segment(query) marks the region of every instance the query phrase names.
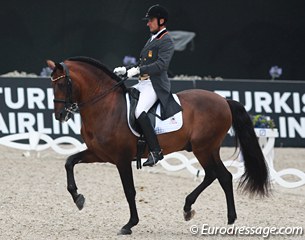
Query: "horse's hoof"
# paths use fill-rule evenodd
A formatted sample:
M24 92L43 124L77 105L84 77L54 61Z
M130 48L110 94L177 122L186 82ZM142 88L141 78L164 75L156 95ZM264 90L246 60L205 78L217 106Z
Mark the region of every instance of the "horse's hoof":
M81 194L79 194L76 199L75 202L75 203L79 210L82 210L84 206L85 200L84 196Z
M130 229L123 228L116 234L119 235L128 235L132 234L132 230Z
M228 225L234 224L234 223L237 218L237 216L235 215L233 216L228 216Z
M195 214L195 210L193 210L186 212L184 210L184 217L185 221L187 221L191 220L194 216Z

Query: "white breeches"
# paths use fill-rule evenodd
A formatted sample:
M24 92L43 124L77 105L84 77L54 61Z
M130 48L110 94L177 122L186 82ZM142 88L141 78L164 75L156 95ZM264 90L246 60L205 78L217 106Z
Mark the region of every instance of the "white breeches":
M141 114L143 111L148 112L148 111L153 105L157 100L157 96L155 91L153 87L150 79L146 79L148 80L140 80L139 83L133 86L135 88L140 92L139 98L137 106L135 110L135 116L138 120L138 118Z

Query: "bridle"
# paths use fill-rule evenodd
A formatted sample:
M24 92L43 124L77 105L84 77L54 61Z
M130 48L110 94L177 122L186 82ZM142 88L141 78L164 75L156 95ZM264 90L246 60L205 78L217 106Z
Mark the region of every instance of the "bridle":
M65 114L65 121L69 120L72 114L79 112L80 108L81 108L90 103L93 104L97 102L108 94L116 88L124 83L128 78L127 76L123 78L110 88L99 94L93 97L87 101L78 104L77 102L73 102L72 97L72 83L68 67L62 61L60 64L64 70L64 74L60 76L55 78L51 77L51 82L55 82L63 78L65 78L66 90L66 95L65 99L58 99L54 98L53 101L55 103L60 103L64 104L64 108L62 109L61 114Z
M65 78L66 90L66 95L65 99L58 99L54 98L53 101L55 103L60 103L64 104L64 108L62 109L61 114L65 114L65 121L68 121L72 114L73 114L79 111L79 109L77 103L72 101L72 82L70 76L69 70L67 66L62 62L59 64L63 67L64 71L64 74L56 78L53 78L52 76L51 81L54 82L55 82L63 78Z

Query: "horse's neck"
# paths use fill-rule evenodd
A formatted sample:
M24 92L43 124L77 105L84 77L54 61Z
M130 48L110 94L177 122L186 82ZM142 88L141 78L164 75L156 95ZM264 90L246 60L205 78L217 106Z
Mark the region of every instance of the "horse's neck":
M125 111L126 106L122 88L118 86L113 88L117 83L117 81L111 78L108 74L101 70L94 67L90 68L86 65L82 66L81 64L78 70L82 73L77 76L83 76L78 78L78 86L79 98L77 102L80 106L80 111L83 123L87 125L91 128L90 124L94 122L100 124L115 124L116 121L121 121L122 116L126 110ZM97 126L92 126L93 129Z
M128 128L126 114L126 107L123 100L123 94L118 94L117 92L113 92L108 95L103 99L88 107L80 111L82 122L82 128L81 130L82 136L87 145L92 147L97 143L102 146L113 145L120 141L121 135Z
M82 122L81 134L89 150L90 149L95 149L98 153L99 159L103 159L103 161L108 161L112 162L113 150L112 150L106 146L122 146L118 148L121 149L126 145L126 140L128 137L132 138L132 134L128 127L127 120L126 103L124 91L119 85L113 88L117 82L109 77L102 74L93 76L92 71L90 75L86 76L86 79L94 78L99 84L90 88L86 86L93 95L85 100L93 99L97 96L102 96L96 101L87 104L83 107L80 107L80 111ZM82 92L86 91L80 87L78 90ZM93 94L93 89L98 89L98 91ZM83 84L85 79L81 79ZM90 82L85 84L90 85ZM103 79L97 79L97 77L101 78Z
M101 124L115 124L122 119L122 114L126 115L126 104L124 98L123 93L121 89L115 89L97 101L89 104L87 106L80 110L81 116L84 123L86 122L90 123L94 120ZM98 94L102 94L106 89L102 89Z
M79 105L87 105L93 102L95 102L98 97L102 95L116 83L113 79L104 72L100 70L96 70L96 68L93 68L89 71L87 70L82 72L81 76L85 76L85 78L83 77L76 79L78 82L78 93L78 97L77 101Z

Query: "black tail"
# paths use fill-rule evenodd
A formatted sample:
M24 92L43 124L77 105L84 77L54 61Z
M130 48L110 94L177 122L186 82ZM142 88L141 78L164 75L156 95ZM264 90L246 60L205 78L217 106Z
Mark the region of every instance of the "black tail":
M243 157L245 167L245 171L241 178L239 185L239 187L242 187L244 191L248 191L252 194L257 194L263 196L268 195L269 185L269 174L265 159L257 139L250 116L248 114L245 109L243 105L238 102L232 100L228 100L229 105L232 113L232 125L235 132L235 136L238 140Z

